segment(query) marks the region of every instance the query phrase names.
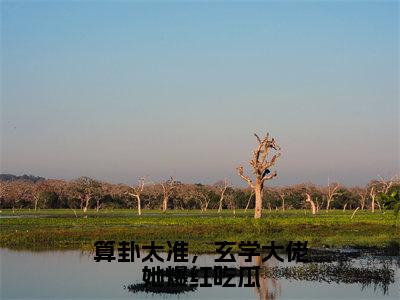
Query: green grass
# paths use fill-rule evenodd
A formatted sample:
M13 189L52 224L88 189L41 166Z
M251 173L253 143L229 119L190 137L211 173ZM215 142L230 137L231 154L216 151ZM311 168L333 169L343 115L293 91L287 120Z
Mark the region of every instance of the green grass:
M264 217L260 220L253 220L253 211L237 210L235 217L231 211L226 210L221 215L214 211L203 213L195 210L187 211L174 210L165 212L145 210L142 216L138 216L136 210L90 211L87 218L83 218L82 212L77 211L78 217L70 210L18 210L13 213L11 210L3 210L0 216L21 216L21 218L0 218L0 247L19 249L92 249L95 242L99 240L130 241L135 241L141 244L147 244L153 240L166 246L166 240L175 241L182 240L189 243L189 250L193 252L215 252L214 242L226 240L235 242L256 240L262 244L266 244L273 240L283 243L293 240L308 241L310 247L384 247L400 244L400 227L392 212L388 211L384 214L377 212L373 214L365 211L359 212L351 219L352 212L332 211L328 212L322 211L317 216L313 216L307 211L297 210L282 212L264 210Z

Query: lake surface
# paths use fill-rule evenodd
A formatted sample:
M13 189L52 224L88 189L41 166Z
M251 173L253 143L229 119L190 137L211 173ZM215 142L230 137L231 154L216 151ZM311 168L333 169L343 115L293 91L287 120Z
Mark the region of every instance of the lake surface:
M265 278L259 275L260 287L198 287L192 291L175 294L140 292L133 293L129 288L133 285L142 283L142 269L146 266L153 266L158 265L165 267L168 263L117 262L94 262L94 253L77 251L55 251L37 252L0 249L1 269L1 299L160 299L314 299L399 299L399 258L356 258L343 263L337 262L321 264L322 268L311 276L306 272L302 272L302 267L308 268L311 264L295 263L282 263L272 259L265 263L263 267L267 270L275 270L275 278ZM217 257L213 255L200 255L194 265L212 267L217 264L213 260ZM237 263L230 263L230 267L247 265L242 257ZM232 282L237 283L239 279L235 277ZM187 266L193 266L189 262Z

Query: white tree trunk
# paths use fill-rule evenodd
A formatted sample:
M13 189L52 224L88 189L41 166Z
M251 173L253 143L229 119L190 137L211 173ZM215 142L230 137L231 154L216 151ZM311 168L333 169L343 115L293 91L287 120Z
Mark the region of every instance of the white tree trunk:
M138 204L138 215L141 215L142 214L141 209L141 201L140 196L136 196Z
M315 215L316 213L316 208L315 203L311 200L311 196L308 194L306 194L307 196L306 202L310 203L311 207L312 214Z
M258 219L262 217L262 183L257 182L257 183L255 187L255 213L254 218Z

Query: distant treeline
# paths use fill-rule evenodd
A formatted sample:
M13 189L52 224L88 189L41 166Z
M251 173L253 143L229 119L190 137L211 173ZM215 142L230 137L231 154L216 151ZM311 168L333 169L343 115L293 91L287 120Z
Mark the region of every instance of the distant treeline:
M10 174L0 174L0 181L8 181L21 180L25 180L35 182L42 180L45 180L45 178L37 176L29 175L23 174L25 175L19 176L18 176Z
M28 208L35 209L54 208L89 209L137 208L139 196L142 210L149 209L200 209L204 211L208 209L237 209L254 208L254 196L251 189L231 186L225 181L219 181L212 185L182 183L172 178L163 182L155 183L141 179L136 187L123 184L112 184L85 177L70 181L50 179L29 175L17 176L3 173L0 177L0 208ZM396 190L400 190L400 183L398 179L385 180L381 178L376 180L372 180L365 186L349 187L336 183L325 186L318 186L311 183L305 183L280 187L268 187L264 190L263 209L280 210L310 208L306 201L306 194L310 195L320 210L326 209L327 205L331 209L371 209L372 203L375 203L374 207L381 208L379 197L380 192L386 193Z

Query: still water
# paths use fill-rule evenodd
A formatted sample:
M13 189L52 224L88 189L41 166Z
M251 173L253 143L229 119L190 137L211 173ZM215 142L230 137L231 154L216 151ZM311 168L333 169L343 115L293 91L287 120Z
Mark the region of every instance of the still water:
M41 252L19 251L0 249L1 269L1 299L155 299L311 299L400 299L399 288L399 263L398 258L354 258L343 264L336 262L309 267L311 264L295 263L281 263L272 259L262 266L267 270L275 270L274 276L259 275L260 287L198 287L193 290L177 294L140 292L133 292L128 287L142 283L142 269L146 266L155 266L151 263L133 262L126 263L116 262L94 262L94 253L75 251L55 251ZM200 255L197 260L195 265L213 267L215 256L209 255ZM236 265L245 265L242 259ZM310 275L307 271L313 270L314 275ZM163 267L169 264L158 263ZM238 282L238 278L234 278L233 282ZM189 262L188 267L193 266Z

